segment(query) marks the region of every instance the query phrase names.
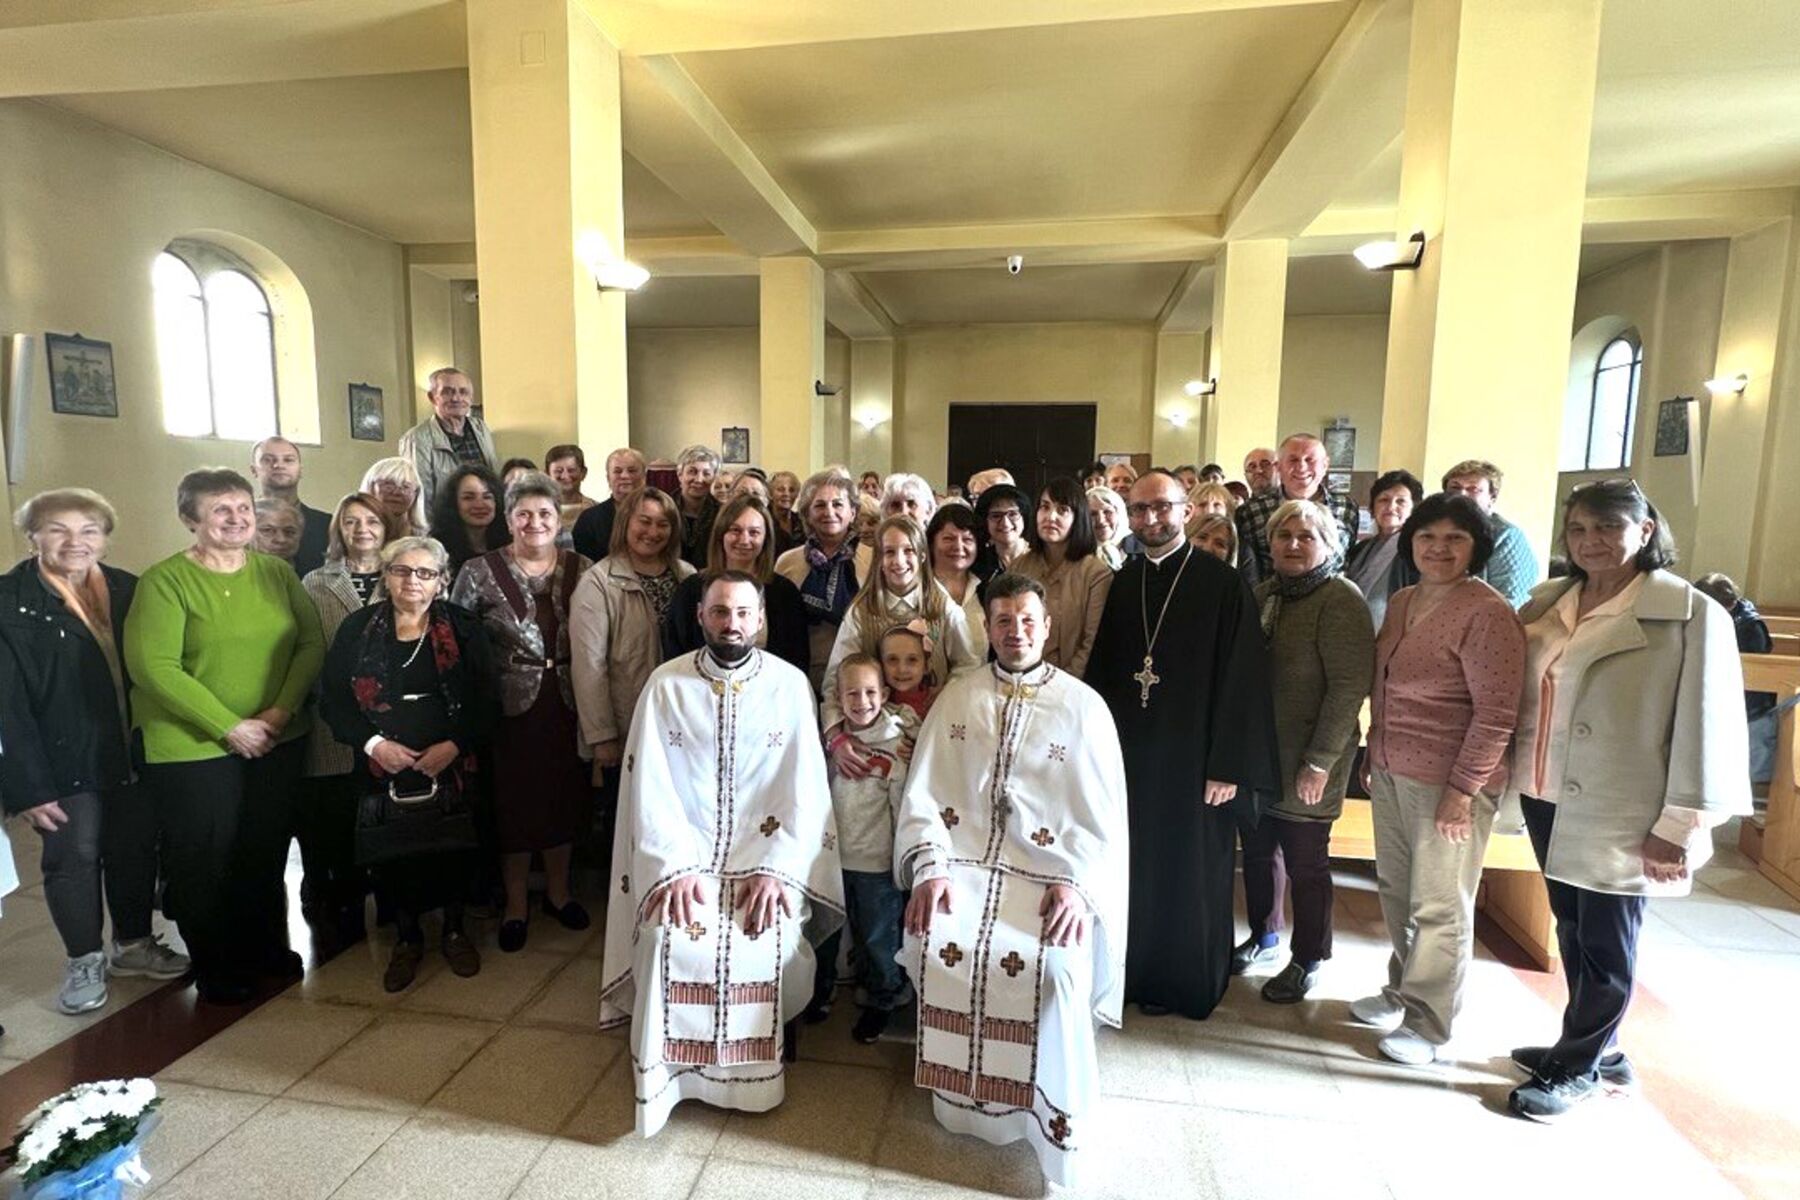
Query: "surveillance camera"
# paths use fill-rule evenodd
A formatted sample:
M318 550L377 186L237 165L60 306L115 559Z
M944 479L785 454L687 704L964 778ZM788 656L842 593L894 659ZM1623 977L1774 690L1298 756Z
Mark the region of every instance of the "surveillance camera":
M1007 258L1006 263L1009 274L1018 275L1022 271L1023 261L1023 257L1019 255L1012 255Z

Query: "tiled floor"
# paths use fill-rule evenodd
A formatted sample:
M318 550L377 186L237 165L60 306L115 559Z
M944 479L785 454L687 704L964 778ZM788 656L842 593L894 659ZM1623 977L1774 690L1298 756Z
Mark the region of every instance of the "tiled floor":
M1791 1036L1792 999L1800 993L1800 909L1727 850L1705 872L1693 898L1652 905L1626 1043L1646 1078L1639 1098L1597 1101L1554 1129L1502 1116L1506 1092L1518 1079L1504 1059L1509 1047L1550 1037L1562 998L1558 978L1514 969L1480 951L1452 1064L1424 1071L1394 1067L1375 1057L1372 1033L1350 1024L1345 1005L1382 977L1385 955L1369 872L1340 871L1336 954L1309 1003L1282 1010L1259 1001L1254 980L1235 982L1223 1008L1205 1023L1127 1013L1127 1030L1100 1039L1104 1098L1088 1195L1159 1197L1514 1197L1535 1185L1571 1195L1800 1196L1800 1041ZM474 1198L838 1197L1041 1196L1045 1188L1029 1152L943 1134L907 1074L908 1046L851 1043L845 1005L826 1026L807 1031L783 1107L756 1117L685 1105L656 1140L635 1138L629 1064L621 1037L595 1032L599 936L551 933L540 919L525 954L501 956L487 937L482 975L459 980L432 954L414 987L396 998L380 991L386 941L352 949L161 1072L166 1115L146 1154L159 1197ZM81 1025L49 1009L61 955L35 892L8 898L0 932L0 1053L26 1057Z

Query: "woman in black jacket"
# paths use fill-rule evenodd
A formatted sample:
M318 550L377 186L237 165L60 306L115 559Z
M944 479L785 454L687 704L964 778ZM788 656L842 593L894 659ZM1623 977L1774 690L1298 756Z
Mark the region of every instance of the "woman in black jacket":
M761 499L752 495L739 495L720 510L707 539L706 572L688 577L675 589L662 630L663 661L700 649L705 641L698 613L704 575L728 569L743 571L759 580L763 586L765 619L758 645L804 672L809 669L810 649L805 612L797 586L773 570L776 537L773 517Z
M497 714L497 686L487 636L478 616L441 598L448 587L448 557L440 541L408 536L389 543L382 552L386 597L344 617L329 648L320 678L322 714L336 739L356 749L354 777L362 781L355 834L358 864L369 867L392 904L398 938L384 976L385 990L399 993L412 983L423 955L422 913L438 907L444 912L440 947L454 974L467 977L480 971L480 955L463 928L463 901L477 868L474 811L478 746L487 740Z
M6 815L20 815L42 836L46 902L69 957L57 1007L72 1015L105 1005L108 974L177 978L190 963L152 935L151 914L156 878L156 812L150 796L134 785L129 738L128 684L122 650L124 624L137 577L102 563L116 515L106 499L87 489L61 489L36 495L19 510L16 521L34 553L0 578L0 796ZM110 963L103 942L104 911L110 910L115 934Z

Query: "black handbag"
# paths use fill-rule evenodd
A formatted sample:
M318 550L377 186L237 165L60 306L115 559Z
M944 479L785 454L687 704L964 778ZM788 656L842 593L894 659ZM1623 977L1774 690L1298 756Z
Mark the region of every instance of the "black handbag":
M406 858L473 849L479 843L459 764L453 764L424 789L403 788L398 777L370 781L358 804L354 848L356 863L364 867ZM418 780L417 772L406 772Z

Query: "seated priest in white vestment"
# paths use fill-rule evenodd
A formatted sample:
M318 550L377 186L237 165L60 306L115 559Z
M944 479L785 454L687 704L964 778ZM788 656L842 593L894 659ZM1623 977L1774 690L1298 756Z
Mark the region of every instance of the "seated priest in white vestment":
M896 881L910 894L902 956L918 995L915 1083L932 1091L935 1116L946 1128L997 1143L1029 1140L1049 1181L1074 1183L1098 1093L1095 1024L1119 1025L1123 993L1128 901L1128 831L1124 770L1116 726L1102 698L1074 676L1041 661L1050 623L1039 582L1007 572L989 582L985 598L987 630L997 663L954 680L937 699L919 736L896 829Z
M706 647L667 662L652 674L639 700L627 740L613 855L616 891L609 906L601 998L601 1027L630 1023L639 1134L658 1133L676 1104L687 1098L741 1111L766 1112L784 1098L783 1064L794 1034L786 1027L812 996L815 946L843 923L844 898L834 819L813 694L806 674L754 646L764 617L760 587L747 573L726 571L708 578L699 606Z

